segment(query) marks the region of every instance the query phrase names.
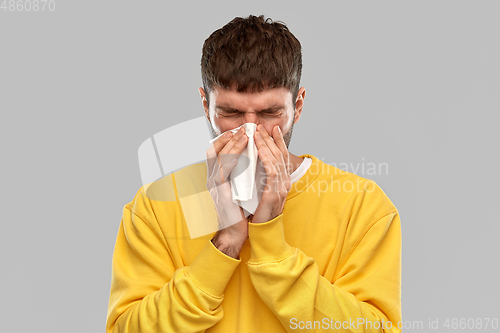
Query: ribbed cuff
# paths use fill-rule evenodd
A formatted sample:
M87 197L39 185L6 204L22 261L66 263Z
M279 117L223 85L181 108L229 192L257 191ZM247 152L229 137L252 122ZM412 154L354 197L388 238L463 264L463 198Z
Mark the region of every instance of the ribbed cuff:
M248 263L255 263L273 261L278 261L290 255L294 250L286 241L284 236L283 217L282 213L275 218L267 222L261 223L255 223L249 222L248 225L249 238L251 249L251 256Z
M185 274L190 277L197 286L213 296L222 297L225 289L234 271L241 261L242 260L232 258L219 251L209 239L207 243L199 254L191 264L185 268Z

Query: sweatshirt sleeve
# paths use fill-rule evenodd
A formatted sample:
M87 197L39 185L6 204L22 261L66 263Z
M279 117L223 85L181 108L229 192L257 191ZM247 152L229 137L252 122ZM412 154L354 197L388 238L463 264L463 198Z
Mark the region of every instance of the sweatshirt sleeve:
M112 260L112 279L106 326L106 333L173 332L204 332L222 319L224 313L221 305L224 290L240 260L227 256L215 248L210 239L190 265L175 269L165 241L160 238L155 228L145 220L134 214L127 205L123 211L123 217L120 224Z
M249 223L249 234L251 249L251 258L247 263L252 283L260 297L281 322L287 332L330 332L334 330L353 332L401 332L397 325L401 320L401 235L399 213L395 211L372 222L360 237L359 241L341 265L340 272L334 282L330 281L320 275L316 261L303 253L300 249L291 247L285 240L282 218L283 214L265 223Z

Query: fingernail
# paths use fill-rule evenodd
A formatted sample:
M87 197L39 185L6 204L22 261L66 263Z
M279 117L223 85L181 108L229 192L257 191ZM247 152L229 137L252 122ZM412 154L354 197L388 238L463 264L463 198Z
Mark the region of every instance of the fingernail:
M242 135L240 139L239 138L239 142L244 142L246 138L246 135Z

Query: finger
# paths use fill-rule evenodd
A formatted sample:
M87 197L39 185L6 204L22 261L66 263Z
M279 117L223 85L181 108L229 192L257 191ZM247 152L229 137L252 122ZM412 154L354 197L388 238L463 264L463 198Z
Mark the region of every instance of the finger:
M210 193L214 202L217 213L219 225L219 230L226 228L239 222L245 219L244 213L242 208L232 202L231 188L228 183L224 184L225 185L210 188Z
M261 161L265 170L267 178L271 176L274 177L279 169L277 165L278 163L270 151L266 146L262 146L264 147L258 149L258 154ZM259 134L256 135L256 140L263 141Z
M272 137L267 133L266 129L262 125L258 125L257 128L257 132L260 133L264 141L268 148L272 153L272 154L276 156L278 153L279 155L279 150L274 141Z
M286 149L286 145L284 145L286 153L284 155L281 148L279 148L274 138L270 136L262 125L258 125L258 129L264 139L265 142L271 152L281 166L280 169L281 172L288 172L288 162L287 164L288 156L288 150ZM275 126L273 129L274 133L277 128L279 132L279 126ZM272 134L277 138L279 135Z
M267 143L264 139L262 133L258 131L256 131L254 135L254 141L258 149L258 150L262 150L266 154L266 158L269 159L273 158L273 164L276 163L276 158L275 160L274 155L267 144Z
M215 141L213 142L212 147L214 148L215 154L218 154L226 145L232 138L235 135L230 131L227 132Z
M283 159L284 164L285 162L285 168L288 174L290 175L291 173L292 167L290 163L290 159L288 149L284 140L282 132L279 126L275 126L274 130L273 131L273 138L276 145L281 152Z
M215 141L212 144L206 153L206 157L208 165L208 170L212 171L214 167L215 162L217 161L217 156L224 146L230 141L233 136L233 132L227 132Z
M259 156L263 164L267 175L267 179L266 184L268 187L266 192L274 192L280 200L283 195L285 198L290 190L291 184L289 175L286 174L279 170L280 163L273 163L274 157L269 156L269 152L263 149L259 150Z
M241 153L246 145L246 142L247 136L246 136L244 127L241 127L233 136L227 143L219 153L220 154ZM241 142L240 139L244 139Z
M216 183L222 184L227 181L229 175L237 165L239 156L240 156L247 144L248 138L245 134L245 130L242 126L236 133L227 143L222 150L218 153L217 158L218 166L217 170L214 170L214 178L216 178Z
M238 159L245 148L248 142L248 137L245 133L245 130L242 126L238 131L233 137L219 153L219 161L223 168L224 174L226 175L232 171L237 164Z
M278 170L275 165L275 161L274 157L270 154L269 150L263 149L259 149L258 152L261 161L264 167L266 174L266 187L264 192L272 192L276 188L278 180L279 180L278 175Z
M239 135L237 134L239 133L233 134L230 130L223 135L215 141L214 141L212 145L207 151L206 155L209 165L209 170L213 170L214 168L215 163L219 160L218 156L223 149L224 148L225 148L229 143L232 147L231 140L233 140L235 135Z
M281 173L286 173L286 171L283 159L281 152L276 145L275 146L273 142L274 148L274 152L272 152L270 148L266 143L263 138L261 132L256 132L255 137L255 141L258 149L264 151L262 152L266 154L266 158L269 159L272 164L276 170Z
M215 185L218 186L224 184L228 181L229 177L229 175L234 168L237 164L237 160L231 160L229 161L218 161L217 165L213 172L212 176L211 176Z

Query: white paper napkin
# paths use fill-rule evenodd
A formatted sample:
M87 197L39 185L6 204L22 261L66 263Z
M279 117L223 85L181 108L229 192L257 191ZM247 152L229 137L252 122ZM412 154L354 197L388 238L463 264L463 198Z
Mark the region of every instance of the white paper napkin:
M241 126L229 131L236 133L240 127L245 127L245 133L248 137L248 144L238 159L238 163L229 176L232 193L232 199L234 203L240 206L244 209L245 217L255 213L265 186L265 181L266 177L265 170L258 156L258 150L254 141L254 136L257 126L255 123L246 123ZM209 141L211 144L227 132L227 131L217 137Z

